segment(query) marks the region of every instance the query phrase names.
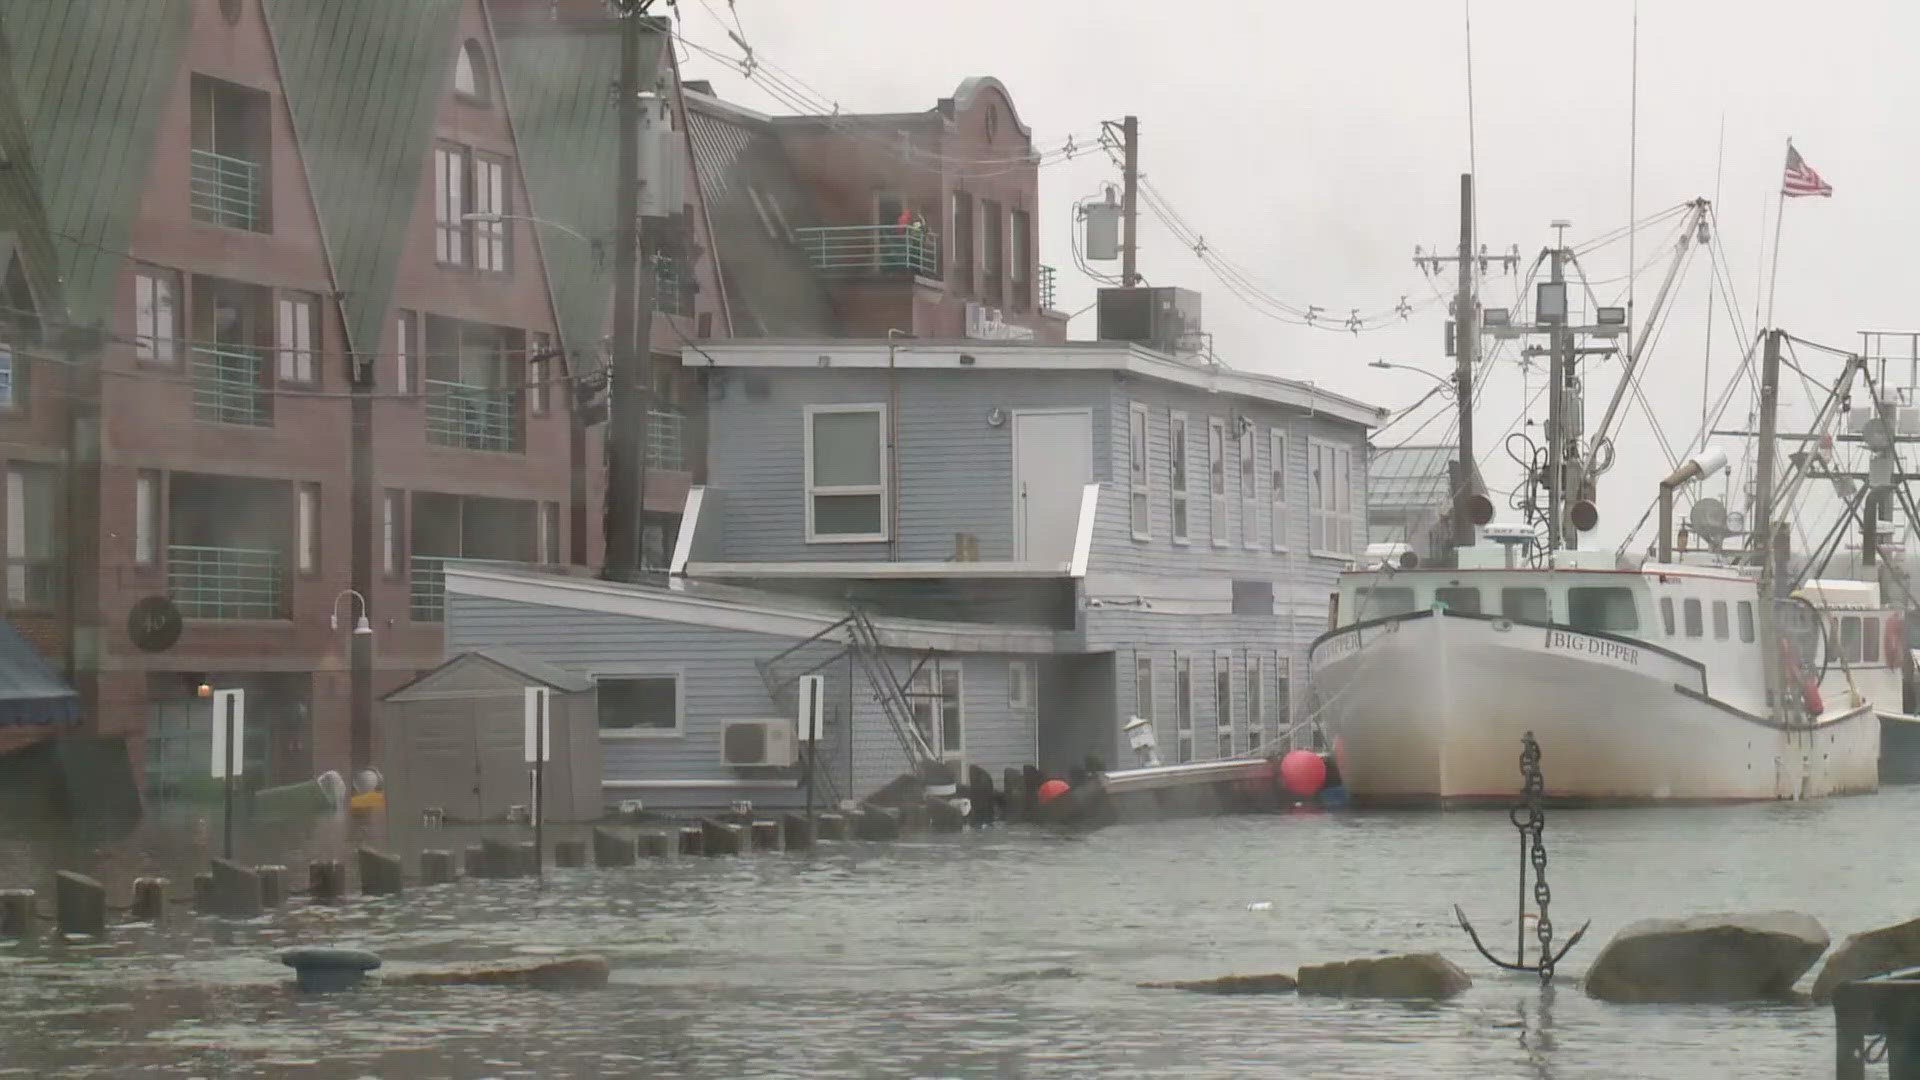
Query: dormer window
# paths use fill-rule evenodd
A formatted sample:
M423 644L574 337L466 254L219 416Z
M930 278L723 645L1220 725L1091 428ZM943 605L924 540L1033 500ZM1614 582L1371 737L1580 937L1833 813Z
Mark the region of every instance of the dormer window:
M487 99L485 72L485 59L479 42L470 39L465 42L456 58L454 74L454 91L460 96L476 103L485 104Z

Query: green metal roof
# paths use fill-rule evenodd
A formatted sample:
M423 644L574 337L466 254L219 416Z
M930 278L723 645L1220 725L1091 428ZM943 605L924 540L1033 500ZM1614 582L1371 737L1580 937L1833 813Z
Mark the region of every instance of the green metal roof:
M553 230L544 230L540 239L563 346L576 357L594 353L603 334L612 296L610 267L616 223L614 177L619 143L616 103L610 89L619 79L620 26L611 20L599 26L552 25L500 28L497 44L499 66L513 122L531 215L594 239L591 246ZM652 86L655 80L665 38L658 32L642 35L641 86Z
M58 264L67 317L79 323L108 317L117 276L149 169L160 117L192 17L189 0L0 0L0 28L11 54L10 77L0 90L25 126L34 176L58 178L38 192ZM17 185L0 213L26 214Z
M4 288L9 267L17 255L31 294L36 317L65 316L64 300L59 292L59 262L41 199L31 140L14 92L11 49L4 26L0 26L0 259L0 288ZM17 313L0 311L0 326L15 320Z
M460 0L262 0L283 84L342 306L349 350L372 353L381 351L382 332L423 171L429 158L433 123L456 51Z

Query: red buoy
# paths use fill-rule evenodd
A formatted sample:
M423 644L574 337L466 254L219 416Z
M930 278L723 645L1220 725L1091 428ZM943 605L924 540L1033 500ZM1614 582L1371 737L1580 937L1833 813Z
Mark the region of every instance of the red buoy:
M1044 782L1039 788L1037 794L1038 800L1041 805L1046 805L1068 793L1070 789L1068 784L1064 781L1059 779L1051 779Z
M1325 782L1327 774L1326 763L1317 753L1303 749L1295 749L1285 754L1280 763L1280 774L1282 782L1288 792L1297 797L1308 797L1318 794Z

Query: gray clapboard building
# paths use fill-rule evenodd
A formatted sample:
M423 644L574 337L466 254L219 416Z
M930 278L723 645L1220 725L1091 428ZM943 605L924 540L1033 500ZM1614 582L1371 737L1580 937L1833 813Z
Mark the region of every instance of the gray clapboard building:
M1249 374L1124 343L821 341L718 342L685 357L706 379L710 428L707 482L691 492L670 571L659 585L613 583L491 564L448 563L448 650L507 647L595 680L606 795L660 806L789 805L803 798L794 735L795 690L803 674L824 678L827 722L816 756L819 798L863 797L928 757L991 771L1031 764L1061 774L1093 757L1116 768L1134 762L1122 729L1134 715L1152 719L1163 760L1206 760L1274 745L1287 737L1303 691L1292 677L1324 623L1336 576L1365 544L1365 438L1379 411L1304 383Z

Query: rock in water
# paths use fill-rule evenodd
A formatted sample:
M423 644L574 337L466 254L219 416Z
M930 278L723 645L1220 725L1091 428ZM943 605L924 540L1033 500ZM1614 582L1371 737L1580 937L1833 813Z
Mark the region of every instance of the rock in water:
M1920 918L1903 923L1852 935L1846 938L1827 959L1813 985L1812 996L1817 1002L1825 1003L1830 1000L1835 987L1845 982L1902 969L1920 966Z
M1172 989L1223 995L1241 995L1287 993L1296 990L1297 980L1288 974L1275 973L1259 975L1232 975L1207 980L1142 983L1139 987L1150 989Z
M1473 981L1464 970L1436 952L1370 958L1301 967L1298 977L1298 989L1301 994L1349 997L1439 999L1451 997L1471 987Z
M1583 985L1587 994L1597 999L1622 1003L1756 1000L1783 997L1826 949L1831 938L1817 920L1797 912L1710 914L1677 919L1638 920L1620 930L1595 959Z
M604 987L608 981L611 966L601 956L583 956L494 965L394 973L383 976L382 983L390 985L489 985L522 986L544 989L587 989Z

